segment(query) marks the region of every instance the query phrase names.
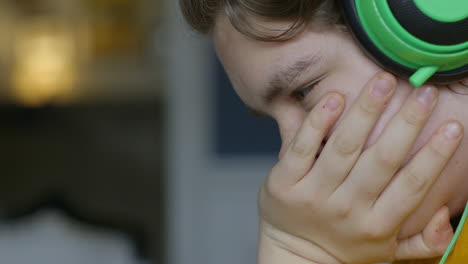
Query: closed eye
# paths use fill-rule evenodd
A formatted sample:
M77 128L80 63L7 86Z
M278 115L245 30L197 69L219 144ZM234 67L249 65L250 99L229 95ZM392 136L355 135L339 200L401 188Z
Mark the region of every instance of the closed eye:
M297 90L293 92L292 97L301 102L306 98L308 94L313 90L318 83L318 82L315 83L310 85L304 88Z

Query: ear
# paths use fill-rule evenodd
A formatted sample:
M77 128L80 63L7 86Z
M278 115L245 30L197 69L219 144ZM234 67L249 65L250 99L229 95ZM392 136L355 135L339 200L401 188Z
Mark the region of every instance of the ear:
M450 90L457 94L464 95L468 95L468 78L466 78L458 82L451 83L447 85Z

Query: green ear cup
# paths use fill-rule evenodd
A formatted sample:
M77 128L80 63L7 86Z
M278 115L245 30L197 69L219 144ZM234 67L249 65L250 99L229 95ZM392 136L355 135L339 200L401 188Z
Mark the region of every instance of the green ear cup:
M421 86L425 81L444 82L455 81L468 76L468 0L343 0L343 8L347 19L358 39L372 56L378 60L383 66L387 66L394 72L407 76L415 87ZM453 5L441 8L441 1L446 5Z
M460 21L468 18L468 1L464 0L414 0L415 4L424 14L433 19L442 22L451 23Z

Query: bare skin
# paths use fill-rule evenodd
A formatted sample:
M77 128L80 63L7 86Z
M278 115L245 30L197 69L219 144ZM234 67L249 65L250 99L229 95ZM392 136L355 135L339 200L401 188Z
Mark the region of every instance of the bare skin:
M294 263L368 263L413 258L426 258L441 255L453 232L447 225L449 217L459 215L468 200L468 163L464 162L468 153L468 140L461 134L449 139L442 128L448 126L452 134L468 125L468 96L457 95L444 86L419 89L419 95L406 81L381 72L381 68L366 57L348 34L337 30L318 30L311 28L289 42L269 43L249 39L235 30L225 16L220 15L213 33L216 50L238 94L248 107L271 117L277 121L282 139L280 160L267 178L260 195L261 233L262 249L270 248L263 256L272 255L270 245L296 245L286 251L305 262L289 262ZM391 92L383 97L376 98L372 93L378 79L385 79ZM331 96L338 101L338 108L328 113L325 100ZM449 86L457 90L465 89L462 83L454 83ZM302 71L283 75L279 73L291 68ZM370 233L363 229L363 222L367 228L381 225ZM260 21L268 27L282 27L281 23L270 24ZM333 229L337 235L327 237ZM354 247L353 253L346 252L349 247ZM326 142L322 152L320 144ZM297 60L302 62L291 67ZM355 233L346 231L353 228Z

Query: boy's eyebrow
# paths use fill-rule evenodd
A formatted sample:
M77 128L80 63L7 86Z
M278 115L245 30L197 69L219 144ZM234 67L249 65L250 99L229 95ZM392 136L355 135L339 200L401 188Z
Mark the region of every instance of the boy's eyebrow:
M297 78L303 73L312 65L317 64L321 60L321 56L317 54L300 59L274 73L267 83L266 87L263 93L262 98L263 102L268 105L279 95L285 90L288 89L295 79Z

